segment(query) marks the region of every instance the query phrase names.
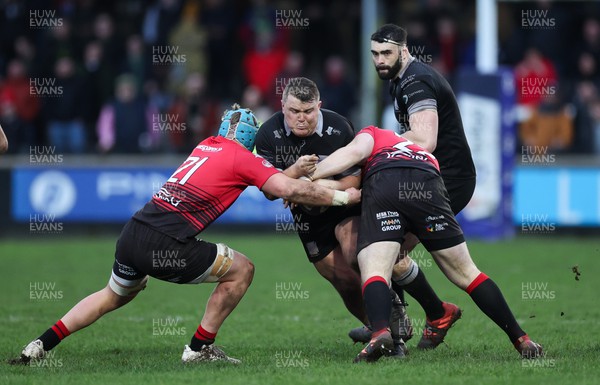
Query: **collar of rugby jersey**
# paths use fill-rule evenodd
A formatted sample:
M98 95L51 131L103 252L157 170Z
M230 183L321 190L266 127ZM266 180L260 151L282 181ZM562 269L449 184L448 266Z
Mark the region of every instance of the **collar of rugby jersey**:
M411 56L410 56L406 64L399 73L397 77L397 79L401 79L409 66L410 66L411 63L416 60L415 57Z
M415 57L411 56L410 57L403 69L401 70L395 78L390 80L390 83L389 92L392 97L395 98L397 86L398 86L402 77L411 63L415 60Z
M318 134L321 138L323 135L323 116L321 111L319 110L318 116L318 120L316 128L314 133ZM290 136L292 132L291 128L289 126L285 120L285 117L284 119L284 125L286 133L286 136Z

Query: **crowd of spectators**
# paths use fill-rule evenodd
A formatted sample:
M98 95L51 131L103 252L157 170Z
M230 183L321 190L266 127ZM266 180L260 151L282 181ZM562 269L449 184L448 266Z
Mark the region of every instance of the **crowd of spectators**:
M308 1L224 0L54 0L0 0L0 123L9 137L11 153L28 153L31 145L48 145L63 153L132 153L187 152L200 140L215 133L222 111L235 101L254 109L262 121L280 108L281 92L291 77L304 76L317 80L324 106L359 122L360 84L360 32L361 4L359 0ZM522 144L547 146L571 153L600 153L600 5L594 2L568 3L538 2L499 2L500 64L514 67L519 107L519 137ZM461 1L419 0L404 2L380 0L381 23L391 22L407 27L411 54L433 65L452 82L460 68L475 66L475 4ZM388 99L386 86L381 82L381 95L377 95L382 111ZM536 92L522 92L522 85L539 85ZM528 25L530 19L543 20L544 26Z
M530 3L514 4L506 7L505 23L500 25L502 48L500 61L514 68L520 123L518 133L523 145L548 147L556 152L587 154L600 154L600 65L600 4L596 2L561 2L539 1L529 8Z

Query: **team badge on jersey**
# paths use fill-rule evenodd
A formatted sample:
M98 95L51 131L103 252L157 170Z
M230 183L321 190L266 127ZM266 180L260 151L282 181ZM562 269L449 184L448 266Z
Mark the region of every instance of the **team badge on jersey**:
M257 154L253 154L256 158L260 158L262 161L262 165L265 167L269 168L274 167L268 160L263 158L261 155Z
M328 126L326 133L331 136L333 134L337 135L341 135L341 131L333 128L334 127Z

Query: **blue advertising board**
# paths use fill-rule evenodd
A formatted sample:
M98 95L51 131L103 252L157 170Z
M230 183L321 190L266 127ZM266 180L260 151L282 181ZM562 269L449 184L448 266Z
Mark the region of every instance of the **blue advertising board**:
M515 175L514 186L514 194L515 198L513 216L514 224L518 226L526 226L531 223L546 223L558 226L600 226L600 168L530 167L520 167Z
M148 201L170 175L173 169L156 167L120 168L61 168L17 168L12 170L11 208L13 219L18 222L42 221L46 218L63 222L102 223L124 222ZM504 203L510 210L510 227L536 222L551 223L557 226L600 226L600 168L552 167L521 167L514 170L511 200ZM249 187L226 213L219 218L217 223L230 224L272 224L278 221L289 221L289 211L283 208L281 200L268 201L256 187ZM461 222L467 236L478 237L482 230L474 233L462 217Z
M123 222L129 219L134 212L140 209L163 184L172 173L172 168L71 168L62 167L58 168L15 168L12 173L12 214L14 221L27 222L33 219L39 221L47 218L64 222ZM286 214L288 210L283 208L281 200L272 202L267 200L257 188L249 186L229 210L218 219L218 223L274 223L278 215Z

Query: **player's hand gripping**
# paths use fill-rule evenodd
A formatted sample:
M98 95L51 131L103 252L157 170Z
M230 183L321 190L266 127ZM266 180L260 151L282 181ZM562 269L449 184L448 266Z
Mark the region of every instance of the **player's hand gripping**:
M300 176L308 176L312 174L316 170L316 166L318 162L319 157L313 154L314 155L304 155L299 157L294 164L293 167L295 167L297 175Z

